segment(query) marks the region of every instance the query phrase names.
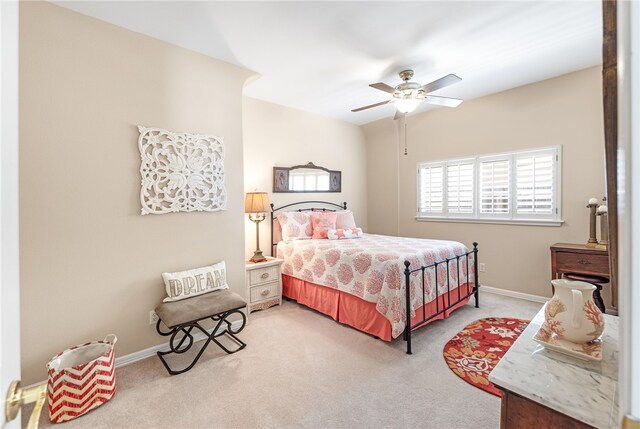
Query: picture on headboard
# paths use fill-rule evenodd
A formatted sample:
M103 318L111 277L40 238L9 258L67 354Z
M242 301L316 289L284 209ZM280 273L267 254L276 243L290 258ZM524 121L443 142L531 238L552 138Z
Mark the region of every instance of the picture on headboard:
M319 166L314 165L311 161L304 165L298 165L291 167L274 167L273 172L273 193L303 193L326 192L341 192L341 171L332 170Z

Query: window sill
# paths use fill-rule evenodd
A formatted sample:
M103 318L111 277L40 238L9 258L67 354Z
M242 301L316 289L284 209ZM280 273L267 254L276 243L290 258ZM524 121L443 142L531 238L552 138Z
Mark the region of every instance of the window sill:
M420 216L416 216L415 220L422 222L440 222L463 223L495 224L515 225L538 226L547 226L558 227L563 225L564 220L535 220L515 219L490 219L468 218L463 218Z

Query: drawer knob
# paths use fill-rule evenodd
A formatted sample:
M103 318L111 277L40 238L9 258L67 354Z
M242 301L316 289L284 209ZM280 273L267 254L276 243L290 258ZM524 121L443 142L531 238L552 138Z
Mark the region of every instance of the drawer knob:
M260 276L262 279L267 279L269 277L269 273L268 272L266 272L264 273Z
M269 294L269 290L267 289L266 289L262 291L261 294L263 296L267 296Z
M577 262L582 265L591 265L592 263L592 262L586 259L578 259Z

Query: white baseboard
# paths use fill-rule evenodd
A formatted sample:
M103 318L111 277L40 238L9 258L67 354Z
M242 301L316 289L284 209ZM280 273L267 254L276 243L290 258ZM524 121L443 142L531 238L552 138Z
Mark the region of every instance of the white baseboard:
M545 297L536 295L518 292L505 289L497 288L484 285L480 285L480 291L505 296L522 299L534 302L542 303L546 303L550 298Z
M166 342L165 343L154 346L135 352L115 358L115 367L120 368L131 364L155 355L159 351L170 349L169 348ZM193 335L195 343L207 338L202 332L199 332ZM231 323L233 330L239 329L242 323L242 320L238 320ZM47 384L47 379L30 385L24 389L34 387L43 384ZM219 332L225 331L227 327L220 327ZM207 331L210 335L213 330L213 328Z
M511 297L518 298L530 301L542 303L546 303L550 298L529 294L502 289L483 285L480 286L481 291L498 295L506 296ZM614 309L607 308L605 313L611 315L618 316L618 311Z

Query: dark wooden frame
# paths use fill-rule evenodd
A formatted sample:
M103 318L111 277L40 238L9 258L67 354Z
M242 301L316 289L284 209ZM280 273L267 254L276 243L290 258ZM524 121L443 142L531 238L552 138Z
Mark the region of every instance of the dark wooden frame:
M410 261L404 260L406 320L403 338L407 344L407 354L412 354L412 330L419 328L443 313L454 307L473 295L475 300L475 307L479 308L478 251L478 242L473 242L473 250L441 261L437 261L433 264L410 269ZM277 243L274 243L275 219L274 213L281 210L301 205L306 206L292 211L335 211L339 209L347 210L347 203L338 204L324 201L305 201L289 204L276 208L271 203L271 243L272 255L275 254ZM423 305L422 306L422 319L415 324L411 324L411 300L410 295L411 291L410 284L411 275L419 271L422 275L421 280ZM436 312L432 314L427 314L425 308L426 301L425 278L425 272L432 268L435 273ZM465 293L460 292L460 260L465 258L467 270L467 285L470 284L469 271L470 273L469 258L473 254L473 287ZM439 307L438 292L438 266L444 266L446 270L447 304L441 308ZM451 303L450 269L454 264L458 274L457 299ZM319 204L330 207L307 207L312 204Z
M304 165L297 165L290 167L273 167L273 193L332 193L341 192L341 171L335 170L330 170L324 167L314 165L311 161ZM303 190L305 191L293 191L288 189L289 185L289 172L296 169L313 169L322 170L328 172L330 176L329 178L330 188L329 190L311 191ZM281 186L278 182L281 175L284 182Z
M618 214L617 203L617 164L618 138L617 97L618 93L617 82L617 4L616 0L603 0L602 4L603 18L603 64L602 75L603 97L606 185L608 214L610 279L612 306L618 308L618 229L617 220Z

